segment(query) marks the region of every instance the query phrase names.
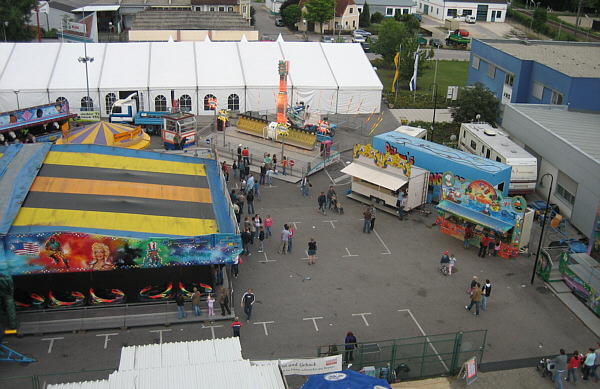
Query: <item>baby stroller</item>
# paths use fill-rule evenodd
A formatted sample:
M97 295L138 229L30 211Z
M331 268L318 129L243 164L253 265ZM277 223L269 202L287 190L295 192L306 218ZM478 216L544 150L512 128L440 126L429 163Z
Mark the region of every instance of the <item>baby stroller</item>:
M442 263L438 269L444 276L447 276L449 271L448 268L448 264L444 263Z
M341 215L344 214L344 210L339 201L338 201L336 196L333 196L332 199L333 211Z
M540 371L541 369L541 377L546 377L544 376L548 375L552 378L554 374L555 369L555 365L550 359L542 358L539 362L536 368L536 370Z

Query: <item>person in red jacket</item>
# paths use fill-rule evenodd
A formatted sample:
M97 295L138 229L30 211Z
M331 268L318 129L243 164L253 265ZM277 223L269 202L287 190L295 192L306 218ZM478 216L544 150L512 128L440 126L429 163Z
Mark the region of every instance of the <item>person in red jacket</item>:
M487 249L489 243L489 239L487 235L488 234L484 234L482 239L481 239L479 252L478 255L479 257L484 258L485 258Z
M573 377L573 382L577 384L576 370L579 366L581 362L581 359L579 354L577 350L575 350L573 355L570 360L567 369L568 372L566 380L568 383L571 376Z
M231 326L233 329L233 336L236 337L240 337L240 330L242 326L241 322L239 321L239 317L236 317Z

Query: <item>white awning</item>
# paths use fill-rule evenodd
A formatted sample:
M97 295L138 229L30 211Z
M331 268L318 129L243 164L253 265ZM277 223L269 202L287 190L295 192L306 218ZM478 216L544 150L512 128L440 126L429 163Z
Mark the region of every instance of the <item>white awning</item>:
M408 179L404 178L388 173L386 173L384 169L371 167L354 162L342 169L342 172L361 179L362 180L367 181L379 186L395 191L397 190L407 183L408 183Z
M86 13L91 12L112 11L117 11L120 7L120 5L86 5L86 6L75 9L70 12L77 13L84 12Z

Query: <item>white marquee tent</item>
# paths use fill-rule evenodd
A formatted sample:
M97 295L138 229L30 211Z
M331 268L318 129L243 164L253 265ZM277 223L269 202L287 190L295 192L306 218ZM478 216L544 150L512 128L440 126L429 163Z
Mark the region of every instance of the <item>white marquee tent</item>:
M141 98L142 110L159 110L165 106L169 109L175 99L180 106L198 115L215 113L205 108L205 101L210 97L217 97L218 108L242 111L274 110L279 87L278 60L290 61L288 92L290 106L300 100L322 112L351 113L364 113L379 112L383 86L359 44L304 42L285 42L281 37L275 42L249 42L244 39L239 42L154 42L128 43L87 43L87 55L95 60L88 63L89 92L95 108L105 117L113 101L137 91ZM0 43L0 112L50 103L65 97L70 103L71 111L79 111L87 93L85 64L77 60L85 56L83 43Z

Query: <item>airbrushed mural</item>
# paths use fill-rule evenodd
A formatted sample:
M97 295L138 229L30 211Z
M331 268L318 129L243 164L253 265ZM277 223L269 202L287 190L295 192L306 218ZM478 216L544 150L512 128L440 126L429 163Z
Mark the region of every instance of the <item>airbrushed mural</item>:
M239 235L225 234L216 234L186 238L135 239L91 234L66 232L23 235L10 235L6 237L5 246L6 259L10 275L99 271L109 271L114 269L141 268L157 268L167 266L205 265L216 264L232 264L234 258L241 254L241 243Z

